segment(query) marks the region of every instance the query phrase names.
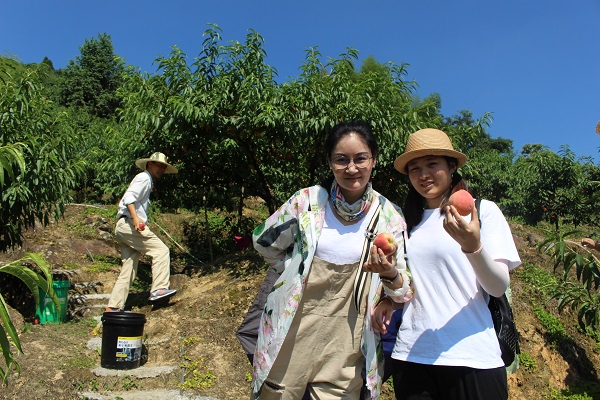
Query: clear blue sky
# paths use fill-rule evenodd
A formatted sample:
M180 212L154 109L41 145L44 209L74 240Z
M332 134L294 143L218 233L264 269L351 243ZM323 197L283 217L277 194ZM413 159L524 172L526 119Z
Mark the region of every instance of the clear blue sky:
M41 61L46 55L57 68L64 68L70 59L75 59L85 39L95 38L102 32L110 35L117 54L129 64L151 73L157 72L153 62L159 55L167 56L173 45L177 45L192 59L199 53L207 23L217 23L223 30L223 39L243 42L250 28L264 37L269 64L279 71L279 82L297 76L307 48L317 46L324 58L336 57L350 47L359 50L359 63L370 54L380 62L409 63L408 78L418 82L417 94L423 98L434 92L441 94L444 115L450 116L469 108L477 119L485 112L492 112L494 120L489 130L492 136L512 139L517 153L526 143L540 143L558 152L561 145L568 145L579 156L590 156L599 161L600 136L594 132L600 117L600 0L509 0L492 2L476 0L443 0L315 1L276 1L130 0L83 1L79 0L31 1L0 0L0 54L28 63Z

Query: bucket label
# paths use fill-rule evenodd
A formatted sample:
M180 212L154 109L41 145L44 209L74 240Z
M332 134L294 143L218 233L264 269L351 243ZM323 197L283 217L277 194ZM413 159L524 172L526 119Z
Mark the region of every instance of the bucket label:
M139 360L141 356L142 350L142 336L134 337L123 337L119 336L117 340L116 353L116 362L130 362Z

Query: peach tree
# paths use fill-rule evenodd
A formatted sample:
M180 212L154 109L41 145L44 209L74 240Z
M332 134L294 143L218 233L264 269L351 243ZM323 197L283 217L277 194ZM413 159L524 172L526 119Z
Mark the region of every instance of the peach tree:
M341 120L361 119L371 124L379 139L381 151L375 178L382 192L396 193L398 187L391 163L403 147L407 135L440 110L428 104L415 106L412 94L414 83L405 81L406 65L372 63L362 71L356 71L354 64L358 57L358 51L349 49L338 57L324 62L317 48L308 48L298 77L278 84L276 69L267 64L263 38L252 30L247 34L245 43L232 42L222 44L220 28L213 26L204 33L203 48L191 63L181 50L174 46L170 56L156 59L159 74L152 75L129 68L121 94L123 101L121 117L130 136L136 136L146 147L145 152L161 148L180 168L181 173L167 192L176 197L173 201L193 209L205 202L232 208L231 199L238 199L242 195L261 197L271 211L300 187L318 183L327 173L323 142L330 128Z
M21 244L21 233L25 228L33 227L37 220L45 226L52 218L57 218L63 213L64 205L70 198L70 191L76 187L77 177L81 172L83 161L74 155L73 131L66 122L67 115L57 110L52 103L42 92L36 68L26 68L19 71L5 72L0 81L0 148L4 149L0 154L0 162L3 166L3 185L0 200L0 251ZM20 170L20 174L9 172L16 167ZM11 166L11 159L18 163Z

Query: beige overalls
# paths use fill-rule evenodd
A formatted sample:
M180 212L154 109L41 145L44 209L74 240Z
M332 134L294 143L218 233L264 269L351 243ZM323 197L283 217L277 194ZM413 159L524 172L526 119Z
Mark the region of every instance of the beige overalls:
M277 358L261 391L260 400L300 400L307 389L312 399L327 400L351 399L358 400L363 383L364 358L360 349L364 318L365 307L358 313L352 301L353 285L358 263L341 265L330 263L315 257L313 261L301 302Z

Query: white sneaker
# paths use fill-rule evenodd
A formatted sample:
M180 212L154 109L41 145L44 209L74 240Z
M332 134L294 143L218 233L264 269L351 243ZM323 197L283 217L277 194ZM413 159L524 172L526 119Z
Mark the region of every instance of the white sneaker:
M169 297L175 294L177 290L169 289L158 289L151 293L149 300L151 301L155 301L160 299Z

